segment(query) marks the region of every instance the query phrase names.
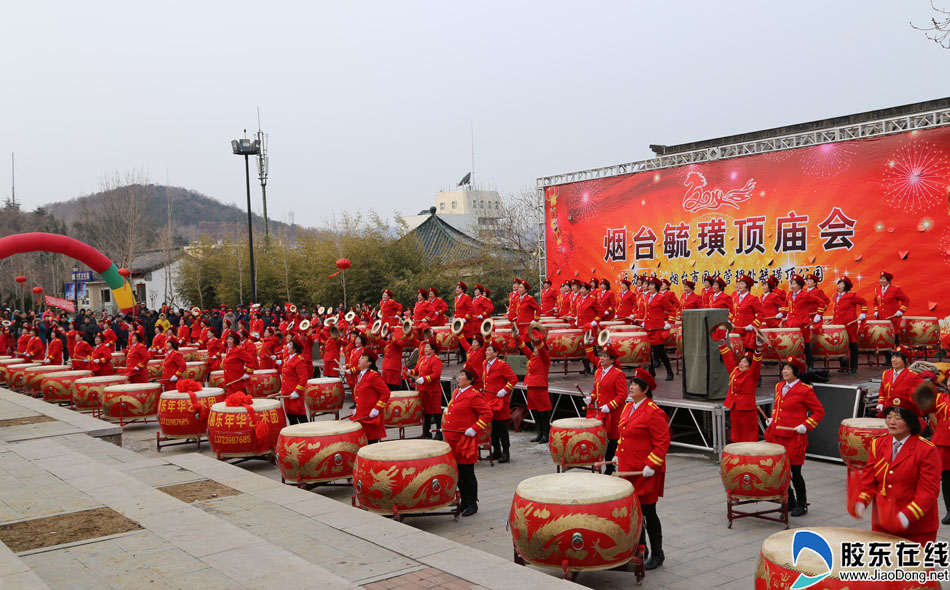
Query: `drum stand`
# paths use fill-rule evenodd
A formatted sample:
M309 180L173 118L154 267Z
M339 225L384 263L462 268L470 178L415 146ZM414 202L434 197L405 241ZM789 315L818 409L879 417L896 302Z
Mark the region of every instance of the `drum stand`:
M728 528L731 529L734 520L741 518L752 517L785 524L785 531L789 528L788 496L786 491L780 498L776 497L768 499L763 498L735 499L730 491L727 491L727 515L729 522ZM779 504L778 508L753 512L747 512L735 510L735 506L741 506L759 502L771 502ZM779 517L771 516L767 515L779 514Z
M236 457L223 457L219 454L216 455L217 460L225 462L232 465L236 465L247 461L256 460L262 460L271 463L275 468L277 463L277 455L272 451L267 451L259 455Z
M479 444L477 447L477 455L478 461L488 461L491 467L494 465L494 460L492 454L492 449L490 441L488 444ZM481 455L485 452L485 456Z
M284 484L294 486L307 491L310 491L318 487L352 487L352 476L345 476L337 480L322 482L316 482L288 481L282 476L280 481Z
M645 577L644 559L645 553L645 546L639 545L633 558L628 562L622 565L601 571L618 571L633 572L635 576L635 582L639 587ZM564 579L574 582L580 572L579 570L571 570L568 561L564 560L561 565L562 572ZM527 563L514 546L514 563L525 567Z
M432 511L409 513L401 513L395 505L392 509L392 515L383 514L382 516L392 518L398 522L402 522L407 518L412 517L435 516L453 516L453 521L458 522L461 513L460 504L460 492L456 490L453 501L447 506L448 510L442 511ZM352 495L351 500L352 506L360 509L367 510L360 503L356 495Z
M160 452L163 446L165 447L185 445L196 444L196 452L201 452L201 444L202 440L207 441L207 439L200 436L183 438L184 437L165 437L160 431L156 433L156 441L157 451ZM173 440L177 442L165 442Z

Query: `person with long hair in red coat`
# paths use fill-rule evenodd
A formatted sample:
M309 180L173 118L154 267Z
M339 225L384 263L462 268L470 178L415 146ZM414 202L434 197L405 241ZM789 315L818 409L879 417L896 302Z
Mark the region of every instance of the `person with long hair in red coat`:
M162 372L159 382L162 386L162 391L172 391L176 390L176 382L182 377L187 366L186 362L183 356L179 351L179 344L177 339L173 338L167 340L165 345L166 353L162 363Z
M584 349L588 358L600 364L594 372L595 381L592 392L583 399L586 405L586 417L601 420L605 427L608 441L604 460L610 462L614 457L618 444L620 415L626 395L626 378L617 361L621 352L610 343L601 348L599 353L595 358L592 345ZM614 471L614 465L608 464L605 471L608 476Z
M381 313L382 322L387 324L393 328L399 321L403 309L402 305L393 299L393 292L389 289L384 289L381 296L381 300L379 305Z
M62 365L63 361L63 343L60 337L60 328L55 324L50 327L48 334L48 343L46 355L43 361L44 364Z
M663 564L665 557L662 546L662 526L656 511L656 502L664 494L666 466L665 460L670 444L669 420L666 414L652 399L656 383L652 375L638 367L630 382L627 401L620 413L618 428L620 437L617 453L618 468L621 473L640 473L640 475L625 476L633 485L639 501L643 515L644 526L641 532L640 543L645 545L649 536L649 557L643 567L648 570L655 569Z
M636 300L635 294L630 289L631 281L625 278L620 281L620 288L615 316L616 320L621 320L628 324L632 323L635 314Z
M409 376L414 377L422 401L424 420L422 438L433 438L430 427L434 426L437 431L435 435L435 439L442 440L442 435L440 431L442 424L442 400L441 377L443 365L438 353L440 348L434 339L430 339L425 342L424 349L424 355L420 356L414 369L408 372Z
M845 326L849 337L849 361L841 360L841 367L842 371L850 369L850 373L857 373L859 351L858 346L858 333L861 323L867 318L867 300L852 291L853 284L849 277L843 275L836 283L837 292L834 297L833 302L834 306L832 324Z
M92 370L94 376L110 376L114 374L114 368L112 364L112 347L105 343L101 333L97 333L94 337L95 346L90 364L90 370Z
M761 372L762 358L761 350L756 350L751 355L745 354L737 360L727 341L723 340L718 343L719 350L725 366L729 374L729 386L723 406L728 409L731 426L731 442L754 442L758 440L758 425L756 395L757 387Z
M291 341L285 346L287 359L283 364L281 370L281 383L280 392L270 397L282 397L288 425L308 422L304 392L307 382L311 375L311 369L306 364L301 355L302 348L299 342Z
M483 391L486 401L492 409L492 429L491 433L492 453L492 458L500 463L507 463L510 459L510 443L507 425L510 418L510 395L519 380L511 368L499 355L503 350L498 343L490 341L485 344L485 354L484 367L482 371Z
M770 328L780 328L781 320L783 316L782 309L786 306L784 293L777 289L778 284L778 280L775 276L770 276L766 279L760 281L763 293L760 297L760 301L762 309L762 317L765 327Z
M93 349L91 345L84 340L82 333L77 331L73 338L74 342L73 349L72 363L71 365L74 370L92 370Z
M464 518L477 513L477 493L478 487L474 467L478 459L477 436L487 428L492 415L492 410L479 391L472 386L473 376L469 371L462 368L457 379L458 387L452 394L445 412L445 440L451 447L457 463L459 476L458 485L460 497L460 509Z
M359 372L356 377L356 386L354 392L356 405L351 414L350 419L361 423L369 444L376 443L387 435L382 416L390 398L390 390L383 381L375 366L376 354L368 349L364 349L360 356L358 363Z
M222 361L223 375L225 390L228 394L245 390L246 386L243 382L249 380L254 371L255 360L245 348L240 345L239 337L236 332L230 332L226 339L227 350Z
M519 343L521 353L528 359L524 383L526 391L527 408L533 413L537 427L537 434L530 441L538 443L548 443L550 428L550 417L552 408L548 380L551 362L551 357L547 348L545 334L541 331L532 336L531 331L541 324L533 324L528 328L533 348L523 341Z
M665 348L665 342L672 328L672 324L675 319L677 307L668 296L665 296L659 292L660 280L654 277L648 281L648 291L644 299L644 317L643 328L647 333L653 358L662 362L667 372L666 381L673 381L672 367ZM655 375L655 370L651 361L649 371Z
M125 372L129 377L131 383L148 383L148 377L147 364L151 357L145 345L142 343L138 334L133 332L129 334L129 346L126 352L126 367Z

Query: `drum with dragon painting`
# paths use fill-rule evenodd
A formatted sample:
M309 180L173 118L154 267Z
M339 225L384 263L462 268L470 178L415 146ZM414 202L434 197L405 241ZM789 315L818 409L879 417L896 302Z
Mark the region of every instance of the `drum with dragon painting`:
M728 498L735 500L756 499L760 500L781 498L787 491L790 479L790 466L786 456L786 449L781 445L764 442L739 442L724 446L720 467L720 474Z
M551 423L549 438L549 450L552 458L557 466L567 468L589 466L595 462L604 460L607 443L607 434L606 429L602 421L594 419L580 418L567 418L556 420Z
M353 473L354 488L361 507L371 512L391 515L394 509L403 514L428 512L448 506L454 501L458 479L458 470L456 460L449 444L438 440L417 439L388 441L362 447L358 452Z
M347 420L341 421L325 421L297 424L285 427L281 431L276 444L277 464L285 481L301 484L320 483L351 477L358 450L367 444L367 439L362 427L358 422Z

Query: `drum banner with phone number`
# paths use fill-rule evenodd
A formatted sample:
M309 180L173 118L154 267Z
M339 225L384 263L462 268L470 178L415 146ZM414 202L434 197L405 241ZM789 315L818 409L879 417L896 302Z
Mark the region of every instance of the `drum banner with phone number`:
M872 304L881 271L889 271L912 301L907 315L939 317L942 335L950 334L950 305L945 302L944 278L950 271L950 126L868 139L834 143L546 187L545 192L547 275L557 286L567 279L609 278L617 289L619 279L645 273L667 278L675 286L692 279L700 290L703 275L720 275L732 288L739 273L747 273L757 280L776 275L784 287L792 273L815 273L824 279L819 286L832 297L837 276L849 275L856 291Z

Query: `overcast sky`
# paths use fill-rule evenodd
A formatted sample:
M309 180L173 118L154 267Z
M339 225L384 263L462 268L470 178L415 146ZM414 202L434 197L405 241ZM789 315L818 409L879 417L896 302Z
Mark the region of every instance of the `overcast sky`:
M649 143L674 144L948 96L949 54L907 23L926 23L931 14L929 0L796 1L510 2L241 2L30 2L6 2L0 22L0 197L10 194L10 152L17 152L17 195L26 209L96 191L105 172L145 169L152 182L182 186L244 206L243 164L230 151L229 140L257 130L256 107L270 136L271 176L268 188L270 217L321 226L332 212L374 209L384 216L427 209L440 189L451 187L471 168L470 126L475 123L476 181L504 192L517 192L540 176L650 158ZM260 211L260 187L254 186L255 209Z

